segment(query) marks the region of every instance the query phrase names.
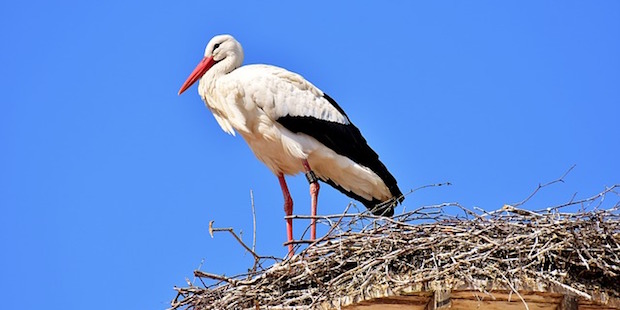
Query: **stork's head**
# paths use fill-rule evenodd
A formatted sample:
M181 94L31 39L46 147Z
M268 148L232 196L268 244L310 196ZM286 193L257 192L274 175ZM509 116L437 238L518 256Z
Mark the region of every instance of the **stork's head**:
M239 42L234 39L231 35L224 34L213 37L206 46L205 50L204 57L189 76L180 89L178 93L180 95L182 93L205 75L211 68L221 74L226 74L241 66L244 57L243 50Z

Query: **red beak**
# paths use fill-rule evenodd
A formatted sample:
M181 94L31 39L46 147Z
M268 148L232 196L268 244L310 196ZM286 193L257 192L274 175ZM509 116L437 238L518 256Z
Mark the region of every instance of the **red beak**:
M178 93L179 96L181 94L186 90L202 77L215 63L215 62L212 56L210 56L202 59L181 87Z

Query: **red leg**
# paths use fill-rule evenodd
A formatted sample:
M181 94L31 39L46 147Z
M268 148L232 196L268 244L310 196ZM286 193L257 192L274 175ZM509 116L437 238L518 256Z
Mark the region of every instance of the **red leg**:
M284 210L286 215L288 216L292 215L293 207L293 202L285 180L284 175L279 173L278 178L282 191L284 199ZM292 219L286 219L287 239L288 243L289 242L293 241L293 234ZM291 257L294 255L293 245L289 243L288 247L289 251L288 256Z
M310 165L308 164L307 160L303 160L303 165L306 172L306 175L310 184L311 206L311 216L313 217L311 220L311 240L316 240L316 221L315 217L317 213L318 195L320 187L318 181L318 180L311 169Z

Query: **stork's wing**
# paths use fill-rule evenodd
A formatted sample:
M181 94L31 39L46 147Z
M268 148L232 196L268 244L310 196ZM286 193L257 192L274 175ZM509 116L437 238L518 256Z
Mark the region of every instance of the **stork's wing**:
M243 84L245 103L252 102L273 120L288 116L301 117L309 117L342 124L350 124L349 119L341 108L332 100L327 100L322 91L297 74L278 67L265 65L248 65L237 69L228 74L229 78Z
M378 155L368 144L357 127L353 123L343 124L320 119L309 116L293 116L289 115L278 118L277 122L281 124L289 130L295 133L303 133L314 138L340 155L347 157L358 164L367 167L380 177L386 185L393 196L400 200L402 194L398 187L395 179L380 160ZM382 202L375 199L368 201L352 193L341 188L339 185L332 182L327 182L347 195L364 203L371 211L377 204ZM334 100L324 93L324 98L337 106Z

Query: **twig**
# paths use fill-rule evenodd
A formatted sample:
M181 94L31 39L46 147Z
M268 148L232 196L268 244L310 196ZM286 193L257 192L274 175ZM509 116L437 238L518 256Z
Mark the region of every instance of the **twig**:
M202 267L205 261L205 260L206 259L202 258L200 263L197 269L198 270L200 270ZM197 277L194 276L194 278L191 284L193 286Z
M233 228L215 228L213 227L214 221L210 221L209 224L209 232L212 238L214 237L213 233L215 232L224 231L228 232L233 235L236 240L249 252L253 255L256 260L262 259L260 258L262 257L257 254L243 242L239 236L234 232Z
M520 299L524 305L524 306L526 310L529 310L529 306L525 300L515 287L513 285L506 277L502 272L502 277L507 285L510 287L512 293L513 291Z
M237 281L233 279L220 275L209 273L202 271L198 270L194 271L194 276L197 277L202 278L204 277L222 281L235 285L237 284Z
M620 184L615 184L614 186L608 187L603 191L600 193L595 195L588 198L582 199L577 201L573 201L574 195L568 203L561 204L553 207L550 209L557 209L572 205L583 204L581 203L591 202L604 197L607 193L612 192L617 188L620 188Z
M253 238L252 249L253 253L255 251L256 241L256 216L254 200L253 192L251 189L250 191L251 207L252 211L253 225Z
M405 196L417 191L423 189L431 187L450 186L453 184L450 182L444 182L442 183L429 184L418 187L414 189L412 189L403 196Z
M524 204L528 201L541 189L550 185L560 182L564 183L564 179L576 165L574 164L559 178L542 185L540 183L538 186L529 196L522 201L511 205L514 207L517 207Z

